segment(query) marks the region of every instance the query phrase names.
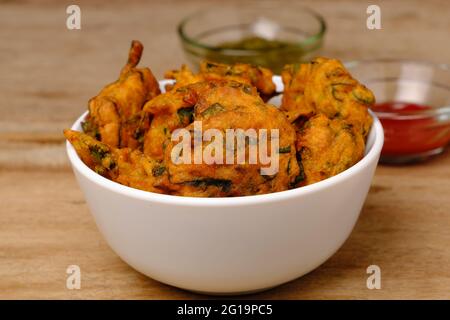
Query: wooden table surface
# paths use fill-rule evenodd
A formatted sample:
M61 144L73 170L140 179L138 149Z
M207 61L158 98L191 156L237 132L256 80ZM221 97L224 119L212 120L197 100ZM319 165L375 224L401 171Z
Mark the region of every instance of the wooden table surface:
M70 31L65 28L65 2L47 1L37 3L21 1L0 1L0 289L0 298L79 298L83 299L134 298L143 299L206 298L159 283L140 274L124 263L108 246L99 233L69 166L65 155L61 130L69 126L86 107L87 101L105 84L115 79L124 61L131 39L139 39L146 45L142 65L149 65L160 78L166 69L177 67L184 59L175 31L176 24L185 15L205 5L206 1L181 1L122 2L77 1L82 10L82 30ZM450 151L424 164L399 167L379 166L360 218L349 239L337 253L320 267L306 276L271 290L244 298L328 299L421 298L450 298ZM325 1L303 2L324 15L329 25L324 54L346 60L364 58L389 57L421 59L450 63L450 9L446 1L375 1L382 9L382 30L369 31L365 26L367 1ZM366 268L374 263L382 269L382 287L379 291L366 288ZM66 290L66 267L79 264L82 274L81 290Z

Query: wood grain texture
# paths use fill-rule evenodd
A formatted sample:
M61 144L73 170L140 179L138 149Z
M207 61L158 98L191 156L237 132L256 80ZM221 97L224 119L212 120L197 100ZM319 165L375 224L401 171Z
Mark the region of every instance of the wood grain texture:
M141 39L145 46L142 65L149 65L159 78L165 70L178 66L184 59L175 31L175 25L185 15L205 5L206 1L146 1L118 2L82 1L82 31L68 31L65 27L65 4L61 2L0 1L0 71L0 232L0 298L107 299L111 298L136 299L192 299L205 297L161 284L138 273L119 259L100 236L67 162L61 131L72 123L86 108L87 100L105 84L115 79L125 60L130 39ZM242 298L331 299L364 299L389 298L450 299L450 151L428 162L412 166L397 167L379 166L360 218L351 236L339 251L319 268L302 278L265 292ZM378 1L382 9L383 31L368 31L365 26L367 2L354 0L339 1L322 0L302 2L325 15L329 27L324 54L346 60L373 57L403 57L449 63L450 49L448 38L450 12L446 1ZM80 265L82 273L82 290L66 290L66 268L72 264ZM372 264L380 265L382 272L382 290L366 289L366 267Z

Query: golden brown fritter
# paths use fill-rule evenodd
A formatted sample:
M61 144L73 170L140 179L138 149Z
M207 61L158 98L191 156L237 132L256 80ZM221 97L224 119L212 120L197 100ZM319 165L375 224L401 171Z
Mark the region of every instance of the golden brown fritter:
M117 81L108 85L95 97L89 101L89 115L83 126L84 131L90 135L113 147L129 147L133 149L139 146L139 137L136 136L136 130L139 124L140 118L140 113L145 102L156 96L160 93L158 82L148 68L144 68L140 69L136 68L141 56L143 49L142 43L133 40L131 47L127 63L123 68Z
M237 111L248 106L260 105L264 105L264 102L259 95L255 87L240 82L232 81L209 81L210 85L207 90L202 91L197 100L194 110L194 120L201 120L214 115L222 111L230 110Z
M300 172L296 157L295 144L296 137L294 128L279 110L273 106L265 104L260 97L254 94L257 90L251 91L245 90L243 85L215 87L200 99L195 108L195 120L201 120L203 133L209 129L214 129L221 133L222 141L203 142L202 152L205 156L205 149L213 150L214 157L218 151L222 160L215 164L204 160L200 163L177 164L172 161L172 151L177 142L170 142L165 151L165 159L171 183L182 187L173 194L186 196L209 197L239 196L268 193L286 190L294 185L298 180ZM266 129L268 138L266 145L270 156L274 152L279 156L278 169L272 174L262 174L261 169L271 166L257 158L254 163L250 163L250 148L259 148L258 143L260 129ZM250 131L245 145L241 145L241 151L245 158L245 163L238 164L237 157L239 148L237 141L227 139L227 133L229 129L255 130L253 136ZM270 129L278 129L278 150L271 150ZM194 146L194 139L195 123L185 128L191 132L191 146ZM227 149L232 156L233 161L227 163L226 159ZM215 149L211 146L216 142L220 143L221 149ZM192 147L191 152L191 163L195 155ZM234 147L227 145L230 141L234 141Z
M354 130L358 131L366 138L372 123L372 119L367 109L375 104L375 99L371 91L354 79L345 68L340 61L332 59L322 58L317 58L308 64L290 65L285 67L282 73L282 77L285 88L281 108L292 123L300 117L304 117L308 118L316 114L323 114L331 119L335 118L345 120L353 126Z
M168 181L168 177L165 165L146 156L138 150L132 150L129 148L117 149L99 141L86 134L71 130L65 130L64 135L71 143L82 161L89 167L96 172L105 177L119 183L130 187L152 192L163 193L171 193Z
M323 114L319 114L308 120L303 126L298 133L296 146L303 170L305 179L298 186L311 184L325 179L335 175L347 169L356 163L363 157L365 148L364 138L359 132L355 132L354 128L347 121L336 118L331 120Z
M140 131L145 132L144 145L144 153L156 159L162 159L165 147L172 133L175 129L185 127L201 116L202 108L206 108L210 106L207 101L208 97L214 96L215 92L222 92L222 101L224 105L234 104L233 92L243 92L246 97L253 96L263 103L255 88L249 85L233 81L221 80L212 80L199 82L176 88L158 96L147 103L143 109ZM199 110L194 113L194 109Z
M167 79L172 79L176 81L174 84L166 85L166 91L169 91L192 84L205 81L205 79L201 73L194 74L190 68L187 65L183 64L179 70L170 70L165 72L164 77Z
M308 118L312 116L316 113L315 105L307 104L304 94L307 85L311 74L312 67L312 63L305 63L303 64L294 64L285 66L281 74L284 88L280 109L284 112L287 118L292 122L296 121L299 118Z
M353 78L339 61L319 57L310 63L286 66L281 76L285 87L280 110L265 103L265 99L276 93L270 70L245 64L228 65L204 61L196 74L186 67L166 73L166 77L177 81L167 87L167 93L160 94L158 83L148 68L136 69L143 50L141 42L133 41L128 60L117 81L105 87L100 94L89 101L89 115L82 128L88 135L70 130L64 132L83 162L96 172L107 178L127 186L153 192L183 196L214 197L243 196L281 191L314 183L335 175L352 166L363 157L366 137L373 122L367 110L375 101L372 93ZM181 148L180 140L172 139L176 133L183 133L189 148ZM266 140L262 140L261 132L266 132ZM191 161L179 163L179 159Z
M273 75L272 71L266 68L241 63L237 63L232 65L223 64L207 61L203 61L200 65L200 73L204 76L206 80L211 80L224 78L228 80L245 83L254 86L262 96L271 96L275 91L275 85L272 80Z
M141 123L139 130L144 133L144 145L143 149L145 154L160 160L163 158L164 150L173 130L187 126L193 121L193 113L194 107L202 93L209 88L216 85L214 82L199 82L182 87L175 88L170 91L160 95L146 103L143 109Z
M234 81L254 86L263 97L269 97L275 93L275 85L272 80L273 73L268 69L247 64L239 63L233 65L229 65L206 61L205 61L200 64L200 71L198 74L194 74L186 65L182 65L181 70L173 70L166 72L165 77L169 79L175 79L176 83L167 87L167 89L177 88L198 82L216 80L223 80Z

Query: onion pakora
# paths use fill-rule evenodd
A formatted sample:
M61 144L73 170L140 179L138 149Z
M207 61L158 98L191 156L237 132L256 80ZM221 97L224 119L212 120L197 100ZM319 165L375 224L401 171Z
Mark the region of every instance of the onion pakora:
M281 109L297 129L297 149L304 169L305 179L301 185L314 183L335 175L349 168L363 157L365 146L365 140L372 124L372 119L367 109L376 102L372 92L353 78L338 60L322 58L316 58L310 63L286 66L282 73L282 78L285 89L282 100Z
M374 104L375 99L371 91L354 79L338 60L318 58L309 63L286 66L282 73L284 91L280 109L265 102L276 93L271 70L240 63L230 65L208 62L201 63L199 73L194 73L186 66L167 72L165 77L176 81L166 87L166 92L161 94L158 83L148 68L137 69L143 48L139 41L132 41L128 62L123 68L117 81L107 86L95 97L89 101L89 114L82 126L84 133L68 130L63 131L83 162L98 174L121 184L146 191L182 196L205 197L244 196L282 191L311 184L335 175L349 168L363 157L366 138L373 121L367 109Z
M124 148L119 149L110 146L97 140L86 134L71 130L65 130L64 135L71 143L82 161L90 168L99 174L111 180L130 187L146 191L161 193L170 193L170 188L166 169L163 163L154 160L146 156L140 151L136 149Z
M144 153L154 158L163 159L164 150L173 130L187 126L193 121L193 109L197 101L204 91L215 85L213 82L197 82L183 87L175 88L154 98L145 104L142 111L140 125L138 130L144 136L143 147Z
M165 158L171 182L183 186L176 194L191 196L239 196L274 192L286 190L296 183L300 172L295 150L296 137L294 128L276 107L266 104L256 93L255 89L251 90L244 84L231 82L211 89L196 104L194 112L194 120L201 121L202 131L206 133L208 129L215 130L215 135L211 142L202 144L201 154L205 154L205 150L215 145L213 157L220 160L216 162L204 160L199 163L193 162L189 163L175 164L172 158L174 142L170 142L165 152ZM262 174L260 169L269 167L255 155L253 164L250 160L252 150L261 152L261 133L267 134L267 156L279 166L274 174L266 173ZM184 129L190 132L190 145L194 145L196 127L195 122ZM235 138L240 134L245 135L245 144L240 146ZM272 129L276 130L277 134L275 138L269 135ZM239 151L245 161L238 163ZM231 160L227 164L224 159L228 153ZM191 160L195 155L191 148ZM277 139L276 143L272 144L272 139Z
M291 122L295 122L299 118L304 117L309 118L316 114L323 114L332 119L336 118L344 120L353 126L355 130L360 132L365 139L369 131L372 123L372 119L367 109L375 104L375 98L372 92L352 77L339 60L323 58L316 58L312 62L303 64L289 65L285 67L282 73L282 78L284 86L284 92L282 100L281 108Z
M272 71L266 68L241 63L237 63L233 65L229 65L207 61L203 61L200 65L200 71L198 74L194 74L186 65L182 65L181 70L173 70L166 72L165 78L177 80L176 81L175 85L169 85L167 89L177 88L190 84L203 81L220 80L225 80L234 81L247 84L255 87L264 99L265 101L274 94L276 89L272 79L273 75Z
M88 105L89 111L89 115L83 125L84 132L113 147L124 147L137 148L139 145L139 137L135 135L141 117L140 113L145 102L160 94L159 84L148 67L140 69L136 67L140 60L143 49L142 44L138 41L133 41L130 48L128 60L126 64L122 69L118 80L108 85L95 97L90 100Z
M305 178L299 185L308 185L325 179L335 175L347 169L357 162L363 157L365 148L365 143L362 135L354 132L351 124L339 119L330 119L322 114L318 114L305 123L298 135L296 146L302 166Z

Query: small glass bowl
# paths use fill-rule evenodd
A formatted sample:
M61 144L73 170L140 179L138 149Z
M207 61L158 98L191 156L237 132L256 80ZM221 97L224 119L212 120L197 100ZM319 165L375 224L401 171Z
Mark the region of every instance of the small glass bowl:
M276 2L259 1L251 3L244 3L234 6L217 6L197 12L185 18L178 26L178 32L186 55L194 70L198 67L200 61L205 60L227 63L243 62L268 67L278 75L285 64L308 61L317 55L322 45L326 27L324 19L319 15L309 9L293 4L280 4Z
M345 64L353 76L373 91L377 102L373 110L380 120L383 126L385 134L385 141L379 162L395 164L410 163L424 160L434 155L442 153L450 141L450 67L446 65L404 60L382 59L350 62Z

